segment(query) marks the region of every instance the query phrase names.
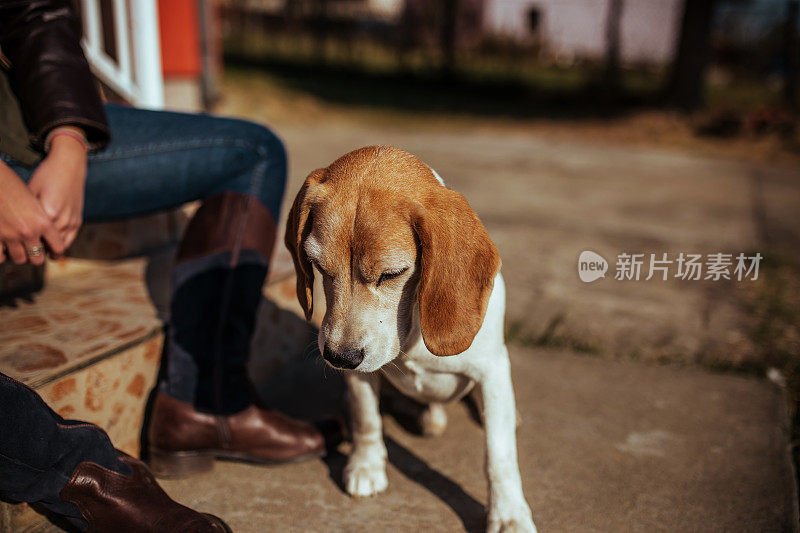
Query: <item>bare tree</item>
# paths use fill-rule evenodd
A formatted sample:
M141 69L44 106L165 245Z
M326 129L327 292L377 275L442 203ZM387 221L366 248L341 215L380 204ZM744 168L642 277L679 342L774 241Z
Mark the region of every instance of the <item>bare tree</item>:
M605 68L603 79L604 85L609 89L617 89L620 84L620 69L621 41L620 30L621 22L624 6L624 0L609 0L609 6L606 21L606 45Z
M440 45L442 53L442 72L446 77L454 75L456 59L456 46L459 4L459 0L442 0L442 24Z
M784 97L788 105L794 108L798 106L798 89L800 74L800 42L798 39L798 24L800 21L800 1L796 0L788 0L785 25L785 48L784 52L785 60L785 74Z
M313 0L312 6L313 10L312 19L312 25L314 32L315 41L314 54L315 59L318 64L323 65L327 63L327 56L326 51L330 29L330 21L328 11L328 0Z
M713 14L716 0L684 0L683 14L678 48L669 80L666 87L666 99L668 103L687 111L695 109L702 104L706 70L710 56L710 34Z

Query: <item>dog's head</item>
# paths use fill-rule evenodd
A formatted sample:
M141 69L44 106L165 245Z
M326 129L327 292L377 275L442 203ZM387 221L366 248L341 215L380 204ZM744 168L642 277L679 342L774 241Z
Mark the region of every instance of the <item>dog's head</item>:
M290 211L285 242L292 255L297 275L297 295L308 319L312 316L314 269L322 276L327 307L319 335L319 346L325 359L334 367L368 372L377 370L413 343L420 333L429 351L438 356L454 355L467 350L481 326L500 261L496 246L463 196L441 185L427 165L405 151L385 146L370 146L346 154L327 167L311 172L300 190Z

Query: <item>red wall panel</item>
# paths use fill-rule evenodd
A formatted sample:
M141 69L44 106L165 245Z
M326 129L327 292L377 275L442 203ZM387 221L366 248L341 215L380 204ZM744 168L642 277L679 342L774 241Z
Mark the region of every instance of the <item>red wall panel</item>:
M201 44L199 30L199 18L197 8L197 0L159 0L158 4L162 61L162 68L165 77L199 77L201 73Z

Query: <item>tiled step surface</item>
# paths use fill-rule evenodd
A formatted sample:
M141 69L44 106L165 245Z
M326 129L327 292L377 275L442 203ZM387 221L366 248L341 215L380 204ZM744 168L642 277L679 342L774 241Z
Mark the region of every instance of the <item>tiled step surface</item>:
M97 424L108 432L115 446L134 456L139 456L139 442L146 399L155 382L163 340L162 324L155 309L168 309L169 278L175 245L192 210L190 206L176 212L107 224L85 226L68 259L48 262L45 273L45 288L30 299L16 299L13 306L0 299L0 371L34 388L54 410L66 418L81 419ZM291 258L283 246L277 246L271 262L270 276L264 290L250 370L256 383L269 379L313 344L311 330L305 321L295 295L295 282ZM0 502L0 533L8 531L32 533L60 531L26 505L11 505ZM159 251L147 259L119 259L148 251ZM318 324L324 306L318 304L315 317ZM8 279L0 279L0 294L7 285Z
M160 353L162 324L157 318L142 280L144 259L110 263L92 262L92 267L78 264L70 275L63 274L50 279L45 290L35 295L32 301L17 300L16 307L0 307L0 371L38 391L55 411L66 418L81 418L104 427L118 446L133 454L138 453L137 437L145 395L154 381Z
M155 382L163 340L162 325L157 318L143 282L144 259L115 262L69 260L68 264L51 264L46 287L29 301L15 300L15 306L0 307L0 371L35 389L50 406L64 418L85 420L105 429L116 447L132 455L139 455L139 438L147 395ZM25 505L0 504L0 531L45 531L52 526Z

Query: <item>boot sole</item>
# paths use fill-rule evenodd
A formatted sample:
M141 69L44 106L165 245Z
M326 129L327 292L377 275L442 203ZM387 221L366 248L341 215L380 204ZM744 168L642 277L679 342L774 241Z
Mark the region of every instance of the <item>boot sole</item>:
M295 463L325 457L325 451L313 453L284 460L269 459L242 452L227 450L213 450L166 452L150 447L148 463L151 470L157 477L166 478L180 478L213 470L215 460L220 460L268 466L274 466Z
M223 521L219 517L206 513L202 513L206 516L222 527L226 533L233 533L232 529Z

